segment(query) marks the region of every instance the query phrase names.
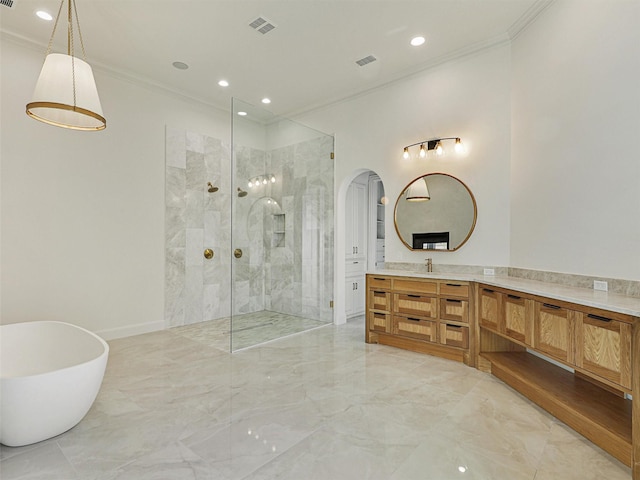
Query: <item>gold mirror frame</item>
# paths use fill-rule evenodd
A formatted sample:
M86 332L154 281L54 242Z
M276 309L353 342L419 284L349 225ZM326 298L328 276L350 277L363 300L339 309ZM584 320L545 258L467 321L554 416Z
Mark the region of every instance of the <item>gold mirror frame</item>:
M477 219L477 206L475 198L473 194L467 185L459 179L451 175L444 173L429 173L415 178L404 187L397 199L394 210L394 226L398 237L409 250L416 251L433 251L452 252L457 250L463 246L468 240L473 232L474 231ZM470 198L473 208L473 220L468 232L463 240L453 248L445 249L438 249L434 248L424 249L413 248L401 234L398 224L398 207L401 201L407 201L405 197L407 191L412 184L420 179L436 175L441 176L448 177L463 186ZM426 200L426 202L430 202L433 200Z

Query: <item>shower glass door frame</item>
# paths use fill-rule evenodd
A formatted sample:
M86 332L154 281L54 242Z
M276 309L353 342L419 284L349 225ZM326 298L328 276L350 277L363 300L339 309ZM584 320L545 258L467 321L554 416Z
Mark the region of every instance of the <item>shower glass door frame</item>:
M334 182L333 137L234 98L232 102L231 175L231 286L230 350L235 351L306 330L333 323Z

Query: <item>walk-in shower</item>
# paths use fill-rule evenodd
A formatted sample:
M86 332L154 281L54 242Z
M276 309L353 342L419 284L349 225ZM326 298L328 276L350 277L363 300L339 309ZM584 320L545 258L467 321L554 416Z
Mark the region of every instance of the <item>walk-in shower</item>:
M180 327L199 341L205 341L220 348L235 350L329 323L333 320L333 194L334 188L333 137L286 119L274 116L262 109L234 99L232 105L232 138L230 142L211 136L167 126L166 136L165 283L165 319L167 327Z

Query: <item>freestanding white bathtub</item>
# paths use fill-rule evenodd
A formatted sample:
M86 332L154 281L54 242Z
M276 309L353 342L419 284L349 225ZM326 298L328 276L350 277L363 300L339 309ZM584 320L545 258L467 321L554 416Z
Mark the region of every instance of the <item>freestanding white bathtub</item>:
M4 325L0 326L0 443L13 447L26 445L44 440L65 432L77 424L86 414L95 400L102 382L108 358L109 346L103 339L83 328L66 323L53 321L38 321Z

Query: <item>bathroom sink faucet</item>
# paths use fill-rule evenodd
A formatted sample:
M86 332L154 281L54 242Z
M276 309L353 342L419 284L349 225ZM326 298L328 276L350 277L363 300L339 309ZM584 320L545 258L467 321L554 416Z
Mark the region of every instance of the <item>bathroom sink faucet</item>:
M427 272L431 273L433 271L433 267L432 258L427 258L426 261Z

